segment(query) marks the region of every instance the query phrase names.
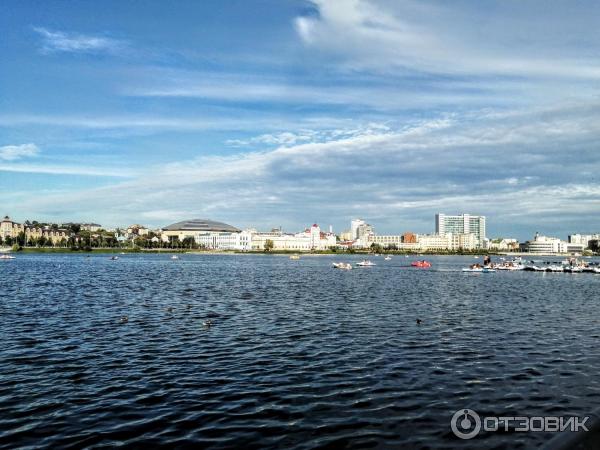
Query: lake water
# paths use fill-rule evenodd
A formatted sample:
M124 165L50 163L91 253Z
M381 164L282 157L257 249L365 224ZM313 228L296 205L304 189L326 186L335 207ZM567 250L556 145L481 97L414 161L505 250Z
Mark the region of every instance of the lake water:
M378 266L341 272L331 268L332 261L358 261L358 257L303 256L299 261L271 255L183 255L176 261L165 255L123 255L115 262L106 255L18 255L16 260L0 261L0 447L5 448L74 448L124 445L136 447L229 448L233 447L302 449L317 448L534 448L550 437L544 433L488 432L465 442L451 432L450 420L456 410L470 408L482 416L567 415L582 416L598 406L600 398L600 275L526 272L485 274L462 274L459 269L474 261L472 257L430 257L431 270L406 267L413 258L371 258ZM209 329L202 325L209 318L214 323Z

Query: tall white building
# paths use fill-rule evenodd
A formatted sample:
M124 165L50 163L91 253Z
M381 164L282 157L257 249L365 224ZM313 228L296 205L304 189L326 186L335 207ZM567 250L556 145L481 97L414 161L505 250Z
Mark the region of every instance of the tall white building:
M477 247L484 247L484 243L486 238L486 220L485 216L477 216L468 214L454 215L446 215L442 213L438 213L435 217L436 233L442 235L449 233L454 234L474 234L476 239Z
M351 241L355 241L353 245L355 247L367 247L371 238L374 233L374 228L363 220L361 219L352 219L351 222L351 226L349 231L349 235L347 235L347 231L341 234L342 240L346 240L345 237L349 237Z

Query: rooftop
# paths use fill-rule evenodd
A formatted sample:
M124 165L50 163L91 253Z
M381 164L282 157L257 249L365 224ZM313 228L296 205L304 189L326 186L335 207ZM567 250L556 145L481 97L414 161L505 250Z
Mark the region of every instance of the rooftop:
M210 231L233 232L238 232L242 231L233 226L228 224L207 219L192 219L175 223L164 227L163 230L168 231L177 231L181 230L188 231Z

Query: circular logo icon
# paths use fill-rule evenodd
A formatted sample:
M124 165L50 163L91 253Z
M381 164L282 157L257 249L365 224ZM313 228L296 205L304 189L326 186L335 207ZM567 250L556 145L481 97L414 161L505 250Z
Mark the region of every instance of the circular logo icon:
M464 409L456 411L451 420L451 429L456 436L462 439L470 439L476 436L479 432L481 428L481 420L478 414L474 411L470 409Z

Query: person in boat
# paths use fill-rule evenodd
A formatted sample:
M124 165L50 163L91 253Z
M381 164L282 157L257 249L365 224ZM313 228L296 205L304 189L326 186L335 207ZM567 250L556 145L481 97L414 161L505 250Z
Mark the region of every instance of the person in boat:
M485 255L484 258L483 263L484 267L486 266L490 266L491 264L491 257L489 255Z

